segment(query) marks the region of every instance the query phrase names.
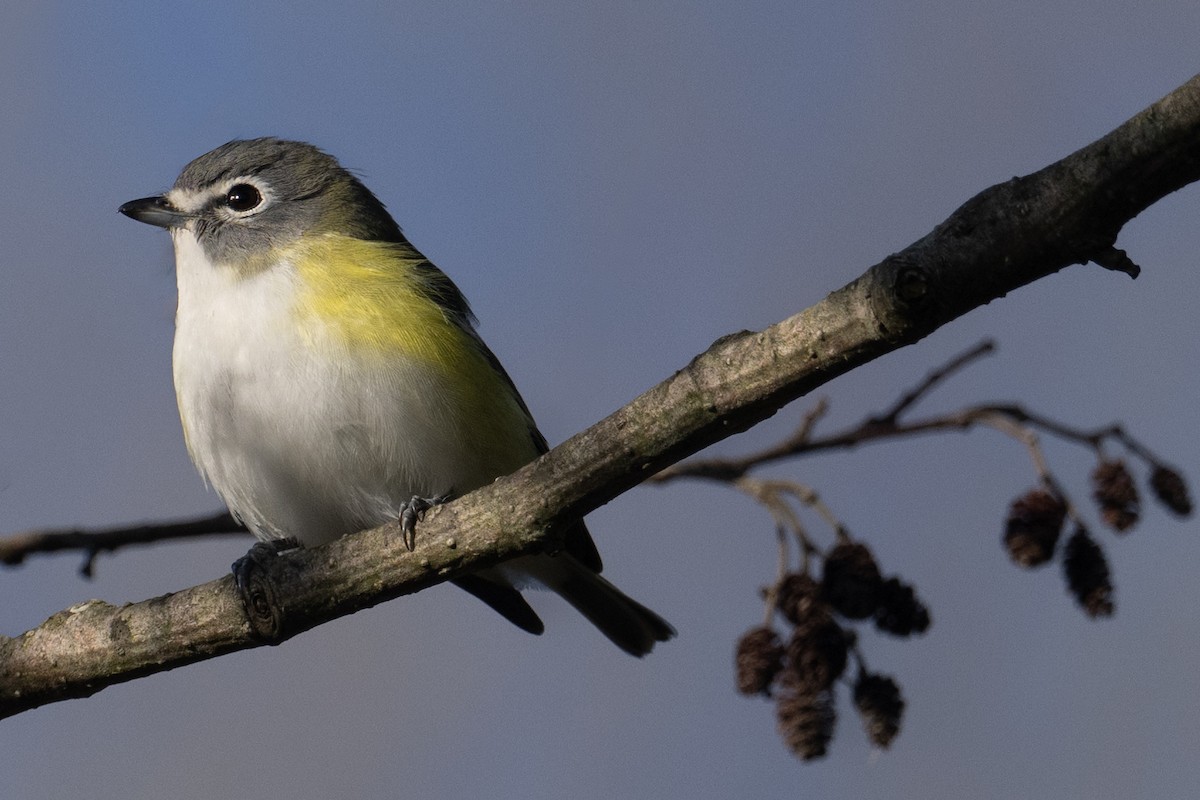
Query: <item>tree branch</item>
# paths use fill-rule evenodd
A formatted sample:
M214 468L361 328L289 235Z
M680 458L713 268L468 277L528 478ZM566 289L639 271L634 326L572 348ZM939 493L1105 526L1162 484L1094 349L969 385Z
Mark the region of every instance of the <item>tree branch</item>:
M700 478L729 483L744 489L739 483L751 470L782 460L838 449L850 449L873 441L902 438L923 433L970 430L978 426L988 426L1022 442L1030 451L1039 476L1048 485L1058 488L1041 454L1033 429L1039 429L1058 438L1091 447L1102 455L1104 440L1114 440L1153 467L1167 466L1149 448L1116 424L1090 429L1074 427L1033 412L1013 403L980 404L914 421L901 421L900 417L946 378L975 359L994 352L994 343L988 340L959 355L929 374L885 411L835 432L819 436L814 435L815 424L827 411L828 403L823 399L805 414L796 432L784 440L742 457L697 459L674 465L649 478L648 482L663 484L683 478Z
M94 600L57 613L36 629L0 642L0 715L6 716L56 700L90 695L106 686L235 650L281 641L326 621L539 548L555 547L556 523L583 515L678 460L769 417L788 402L881 355L914 342L956 317L1069 265L1099 259L1112 266L1115 237L1126 222L1155 201L1200 177L1200 76L1096 142L1035 174L996 185L968 201L932 232L809 309L757 333L746 332L724 337L669 379L513 475L430 512L418 529L416 552L406 552L393 525L347 537L320 548L284 554L263 567L257 580L280 600L281 615L268 630L250 625L228 577L161 597L119 607Z
M127 546L152 543L167 540L216 535L247 535L248 531L226 511L208 517L169 523L154 523L132 526L121 526L98 530L72 529L35 529L8 535L0 539L0 563L10 566L20 565L29 555L79 549L84 553L85 559L79 571L86 577L91 577L95 559L101 552L111 552Z

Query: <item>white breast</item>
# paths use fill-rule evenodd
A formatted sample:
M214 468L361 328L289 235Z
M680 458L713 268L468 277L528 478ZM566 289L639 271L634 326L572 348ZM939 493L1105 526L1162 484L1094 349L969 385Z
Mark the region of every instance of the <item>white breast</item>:
M174 350L175 385L188 448L197 467L235 513L262 539L292 536L310 546L393 518L412 495L433 496L472 488L493 476L480 474L470 447L445 419L446 390L430 370L417 363L352 352L317 324L300 325L292 309L297 290L295 270L286 261L249 277L211 263L190 231L174 231L179 293Z

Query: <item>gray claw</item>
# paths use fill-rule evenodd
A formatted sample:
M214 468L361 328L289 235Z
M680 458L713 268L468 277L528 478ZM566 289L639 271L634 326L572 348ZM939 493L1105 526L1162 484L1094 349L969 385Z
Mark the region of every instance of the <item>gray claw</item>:
M416 525L430 508L445 502L450 498L450 494L445 494L440 496L427 498L415 495L402 505L399 520L404 544L407 550L411 552L415 549L415 541Z

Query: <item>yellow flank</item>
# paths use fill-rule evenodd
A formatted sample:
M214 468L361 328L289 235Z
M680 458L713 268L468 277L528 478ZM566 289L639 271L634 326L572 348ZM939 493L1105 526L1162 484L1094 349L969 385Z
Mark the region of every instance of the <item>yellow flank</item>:
M426 260L404 245L371 241L330 234L309 237L288 248L281 256L295 266L300 281L296 310L298 318L319 320L351 349L366 353L373 350L390 357L404 356L436 364L452 364L463 357L464 336L452 319L424 293L419 265Z
M445 408L480 449L481 460L506 473L537 456L530 431L532 424L514 389L487 358L481 344L425 292L424 258L409 246L322 233L302 240L280 255L295 266L299 282L295 312L301 330L309 330L313 321L358 358L375 355L382 359L411 359L442 375ZM329 345L313 339L313 346Z

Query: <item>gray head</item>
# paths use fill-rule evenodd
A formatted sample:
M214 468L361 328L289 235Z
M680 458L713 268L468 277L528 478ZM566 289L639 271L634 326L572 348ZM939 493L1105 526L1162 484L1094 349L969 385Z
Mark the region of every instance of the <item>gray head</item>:
M466 321L473 319L467 302L453 282L412 247L380 201L332 157L310 144L268 137L231 141L193 160L182 171L170 192L125 203L118 210L134 219L170 230L191 230L212 263L236 265L239 270L252 272L270 265L272 252L291 244L301 236L331 233L395 244L423 277L419 287L436 303Z
M167 229L189 228L213 262L240 263L289 244L304 234L337 233L363 239L404 243L404 236L381 202L358 180L329 155L308 143L269 138L230 141L188 163L168 193L125 203L119 211L135 219Z

